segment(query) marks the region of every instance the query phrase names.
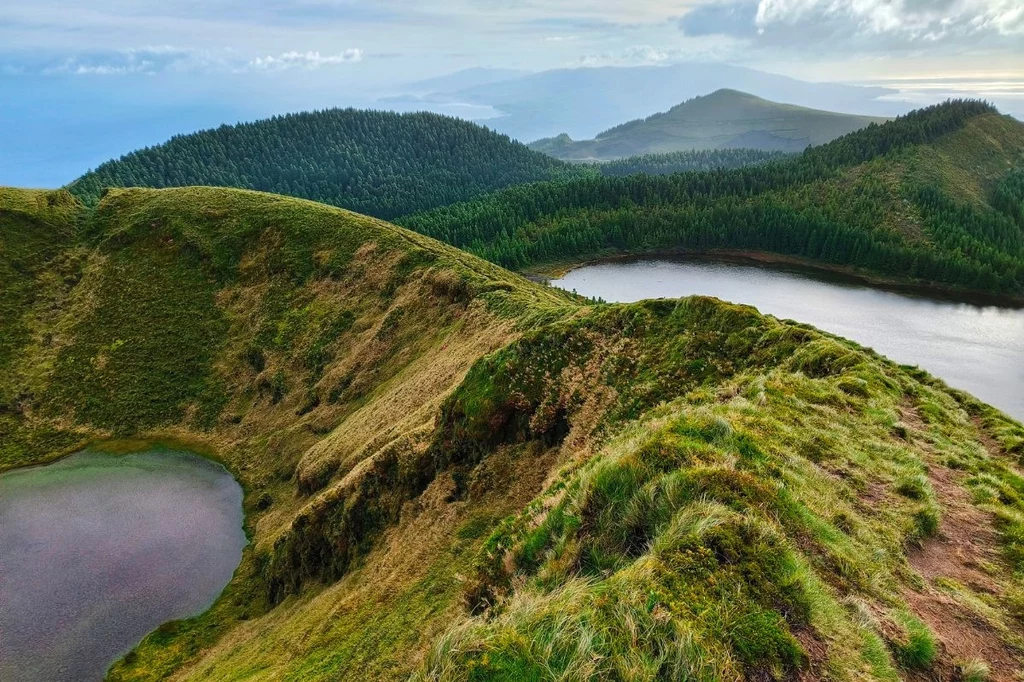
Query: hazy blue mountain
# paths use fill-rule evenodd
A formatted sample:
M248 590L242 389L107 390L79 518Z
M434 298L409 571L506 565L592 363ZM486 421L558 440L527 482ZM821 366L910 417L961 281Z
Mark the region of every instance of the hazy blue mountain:
M534 73L526 70L482 68L470 68L433 78L408 83L402 89L405 94L424 94L428 95L441 92L452 92L506 81L530 75Z
M670 153L691 150L714 150L743 148L792 153L801 151L810 145L820 145L865 127L871 123L884 123L885 118L838 113L774 102L735 90L722 89L708 95L694 98L661 113L624 123L601 133L591 140L575 141L566 135L538 140L529 146L534 149L564 160L586 160L605 161L641 155Z
M443 106L458 103L464 106L487 107L477 120L486 120L487 125L521 140L530 141L566 133L575 139L588 139L615 125L666 110L685 100L723 88L735 89L774 101L781 101L800 106L866 115L891 116L903 112L905 105L878 99L897 92L884 88L808 82L737 66L701 63L664 66L584 68L553 70L419 97L414 100L395 98L381 103L403 109L418 108L446 112Z

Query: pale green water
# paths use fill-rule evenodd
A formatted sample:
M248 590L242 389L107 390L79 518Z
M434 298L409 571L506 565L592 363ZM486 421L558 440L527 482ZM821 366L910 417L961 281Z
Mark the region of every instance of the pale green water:
M241 488L223 467L189 453L157 450L122 456L82 452L47 466L19 470L0 475L0 679L4 682L85 682L102 679L106 667L162 623L198 614L209 606L231 578L245 545Z

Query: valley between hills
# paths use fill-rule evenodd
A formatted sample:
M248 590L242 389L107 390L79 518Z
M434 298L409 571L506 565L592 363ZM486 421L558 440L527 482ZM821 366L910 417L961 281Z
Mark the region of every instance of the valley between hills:
M802 259L928 287L1014 297L1024 295L1024 125L979 102L951 102L852 133L798 155L682 174L612 176L549 159L499 136L469 131L445 119L366 117L380 127L427 126L436 154L449 150L452 167L470 159L493 172L456 196L440 193L448 179L434 163L403 163L402 135L370 135L376 143L343 157L360 206L330 206L346 197L312 161L285 179L244 173L230 153L244 147L249 161L279 144L264 125L187 137L115 161L61 190L0 189L0 471L46 463L92 443L117 453L170 443L221 461L243 486L248 546L230 584L206 613L161 626L109 669L109 680L920 680L1018 680L1024 658L1024 425L926 373L806 325L762 315L752 308L703 297L609 305L529 281L512 270L619 254L746 249ZM331 116L358 127L358 113L333 113L266 125L328 125ZM375 192L362 167L374 167L399 193ZM469 135L487 141L489 153L450 144ZM188 162L199 148L222 164ZM245 145L221 143L228 135L247 135Z

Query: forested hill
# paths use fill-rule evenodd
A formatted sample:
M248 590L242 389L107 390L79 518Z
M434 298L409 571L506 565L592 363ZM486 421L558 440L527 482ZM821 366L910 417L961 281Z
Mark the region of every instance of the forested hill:
M402 224L510 267L521 268L548 262L573 262L615 253L734 250L773 252L861 270L893 279L918 281L953 288L1020 295L1024 292L1024 169L1024 124L979 101L953 101L911 113L884 125L874 125L789 159L736 169L661 176L642 175L578 179L511 188L487 197L405 218Z
M510 185L588 171L563 164L483 127L455 118L426 113L409 114L335 109L276 117L179 136L163 144L143 149L106 163L74 182L69 189L86 203L95 203L104 188L137 186L158 188L198 185L235 187L266 191L315 200L386 219L463 200Z
M741 148L733 149L680 151L660 154L646 154L615 160L592 164L605 176L621 176L642 173L659 175L683 172L739 168L785 158L787 154L783 152Z
M642 154L669 153L679 151L750 148L766 151L801 152L809 146L822 144L875 123L883 123L887 119L824 111L770 101L737 90L724 89L684 102L667 111L619 125L601 133L593 140L574 141L567 135L536 141L529 147L561 159L572 160L614 160Z

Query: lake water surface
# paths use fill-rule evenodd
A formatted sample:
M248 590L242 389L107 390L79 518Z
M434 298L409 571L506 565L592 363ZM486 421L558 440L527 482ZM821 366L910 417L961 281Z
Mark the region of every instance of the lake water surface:
M807 323L870 347L899 363L916 365L1010 414L1018 420L1024 420L1024 309L1018 309L940 300L876 289L865 285L808 272L724 261L658 259L606 263L584 266L551 283L562 288L614 302L630 302L650 298L674 298L692 295L705 295L752 306L777 317Z
M4 682L87 682L101 680L107 667L161 623L202 613L225 587L239 563L246 540L242 525L242 488L222 466L188 453L155 450L120 456L85 451L46 466L17 470L0 475L0 679Z

